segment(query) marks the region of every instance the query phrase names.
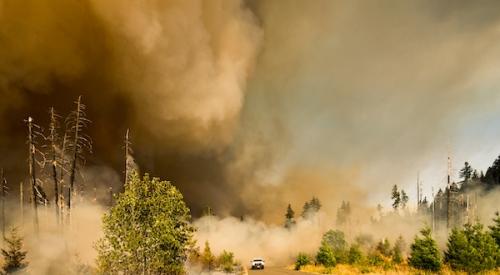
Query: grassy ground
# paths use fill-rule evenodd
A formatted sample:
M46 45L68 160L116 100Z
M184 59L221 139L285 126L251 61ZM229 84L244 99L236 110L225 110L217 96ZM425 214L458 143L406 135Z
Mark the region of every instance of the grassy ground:
M333 268L326 268L322 266L310 265L303 266L300 271L312 273L323 274L338 274L342 275L363 274L382 274L386 275L407 274L434 274L429 272L425 272L411 268L406 264L395 265L390 268L386 268L374 266L367 266L339 264ZM445 266L440 272L435 274L452 275L462 275L467 273L460 272L456 272L452 271L449 267ZM500 269L495 270L480 274L488 275L500 274ZM289 268L293 269L293 265Z

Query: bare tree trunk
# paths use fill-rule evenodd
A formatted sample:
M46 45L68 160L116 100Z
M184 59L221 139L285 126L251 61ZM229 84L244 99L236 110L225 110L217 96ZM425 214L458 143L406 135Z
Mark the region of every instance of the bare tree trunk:
M113 190L111 186L109 188L109 205L110 207L113 206L113 199L114 201L113 194Z
M57 128L56 115L53 106L50 110L50 133L49 137L51 145L52 165L52 175L54 183L54 195L55 203L56 219L56 223L59 224L59 214L60 216L59 209L59 189L58 185L59 185L57 174L57 156L56 137L57 133L56 132Z
M77 101L75 102L76 108L68 117L66 121L67 130L68 130L70 138L68 145L71 150L70 158L70 173L68 191L66 200L67 206L67 212L66 216L71 220L71 213L72 203L78 194L75 193L76 188L75 184L78 161L84 161L83 154L86 151L91 152L92 144L91 139L83 133L84 128L86 128L90 122L86 117L85 111L86 107L81 100L81 96L79 96ZM68 220L69 224L72 221ZM82 185L80 189L83 190Z
M39 228L38 213L37 204L36 183L35 154L34 136L33 129L33 119L30 117L28 117L29 143L29 172L31 180L32 190L32 199L34 214L34 224L35 232L38 236Z
M20 202L21 220L21 226L25 225L24 224L24 198L23 185L23 181L21 181L20 184L20 195L19 193Z
M65 165L65 160L66 156L65 155L67 140L67 133L65 133L63 138L61 151L60 156L59 179L60 187L60 191L59 195L60 195L58 208L59 207L61 215L60 216L61 224L63 224L64 216L64 212L63 214L64 209L65 197L64 198L65 183L64 179L65 171L63 165Z
M79 96L77 102L77 106L75 116L76 114L74 126L73 147L72 157L71 161L70 178L68 193L67 202L68 214L70 217L71 213L71 201L72 193L74 188L74 184L76 172L76 165L78 154L78 144L80 128L80 119L81 111L80 113L81 103L81 96Z
M2 168L0 172L1 176L0 175L1 187L1 198L2 196L1 210L2 230L2 240L6 239L5 238L5 222L6 224L5 215L5 199L6 185L6 181L3 168Z
M129 137L129 129L127 129L125 137L125 172L124 187L124 189L129 179L129 150L130 152L129 144L130 146Z

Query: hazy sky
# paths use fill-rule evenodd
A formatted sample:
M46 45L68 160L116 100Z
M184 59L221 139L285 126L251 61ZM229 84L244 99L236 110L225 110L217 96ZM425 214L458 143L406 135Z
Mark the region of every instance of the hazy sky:
M279 1L261 2L257 13L262 21L265 38L254 75L251 80L244 112L246 119L255 121L265 129L271 124L283 127L289 146L276 164L276 173L287 172L282 166L307 165L336 166L359 169L359 174L353 184L376 190L369 195L369 201L387 200L391 184L403 185L411 195L416 196L415 182L419 171L423 182L425 195L430 196L432 185L436 189L445 185L448 151L452 158L453 178L457 179L458 170L469 160L475 168L486 169L500 153L499 137L500 129L499 107L500 102L498 69L500 52L500 17L492 12L497 6L497 2L439 1L400 2L396 1L365 2L361 1L318 1L314 2L292 1L285 5Z

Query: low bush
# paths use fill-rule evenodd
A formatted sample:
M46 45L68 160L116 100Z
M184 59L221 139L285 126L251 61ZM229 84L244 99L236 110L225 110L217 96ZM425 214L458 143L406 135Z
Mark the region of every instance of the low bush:
M311 259L310 258L307 254L303 253L299 253L296 259L295 264L295 270L300 270L301 267L307 265L311 263Z
M316 258L316 262L326 267L333 267L337 264L336 259L333 251L331 247L327 245L322 245L317 253Z
M348 253L348 263L351 264L356 264L361 262L363 258L363 255L361 250L359 246L357 245L352 245L349 250Z

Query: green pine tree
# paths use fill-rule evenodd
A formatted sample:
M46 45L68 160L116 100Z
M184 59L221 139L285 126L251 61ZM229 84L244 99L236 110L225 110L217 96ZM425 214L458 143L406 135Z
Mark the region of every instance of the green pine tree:
M494 238L498 246L500 247L500 215L498 211L495 214L495 218L493 219L493 223L490 227L489 225L490 232L490 235Z
M184 270L184 263L192 243L192 236L194 229L190 223L190 211L184 202L181 194L170 182L161 181L157 178L151 178L147 173L141 180L137 173L132 173L123 193L117 196L115 204L103 218L103 225L104 237L99 240L96 247L98 253L97 264L99 272L103 274L182 274Z
M201 256L203 267L205 269L209 271L213 270L215 267L215 257L212 253L208 242L208 241L205 242L205 246L203 252Z
M304 218L309 218L315 215L320 209L322 205L321 204L318 198L317 198L313 196L312 199L304 204L303 209L301 216Z
M285 216L285 222L284 227L289 229L293 227L296 223L295 218L295 213L291 207L291 206L289 203L288 205Z
M390 257L392 254L391 245L388 239L386 238L380 241L379 241L376 247L376 250L386 257Z
M466 183L469 179L471 179L474 173L477 174L477 171L474 171L468 162L465 162L464 166L459 172L459 177L463 179Z
M495 268L500 255L499 248L492 236L483 230L483 225L479 223L472 225L470 224L466 224L463 229L453 229L448 239L447 248L445 252L445 261L455 270L464 271L470 273L477 273Z
M430 228L425 228L420 231L422 238L416 236L414 242L411 246L411 251L410 256L408 260L410 266L419 269L431 271L436 271L440 270L441 266L441 257L437 245L435 241L432 237Z
M304 203L303 207L302 214L301 213L302 218L309 218L309 217L311 213L311 206L309 202L308 201Z
M402 236L400 235L396 241L392 251L392 257L394 261L395 262L399 264L400 263L403 261L403 253L404 255L406 245Z
M337 211L337 224L341 226L342 225L346 224L349 221L351 213L351 207L349 202L343 201L340 207Z
M12 228L8 237L5 237L5 241L7 245L7 249L1 249L2 254L4 259L4 263L3 268L4 272L8 274L10 273L14 273L18 272L23 269L28 265L25 261L27 252L22 250L23 244L23 238L17 234L17 228Z
M401 190L400 195L400 205L402 209L406 209L407 205L409 201L409 197L408 196L404 190Z
M394 210L397 210L399 208L401 201L401 195L398 189L397 185L394 185L392 189L392 193L391 197L393 201L392 207L393 205Z

